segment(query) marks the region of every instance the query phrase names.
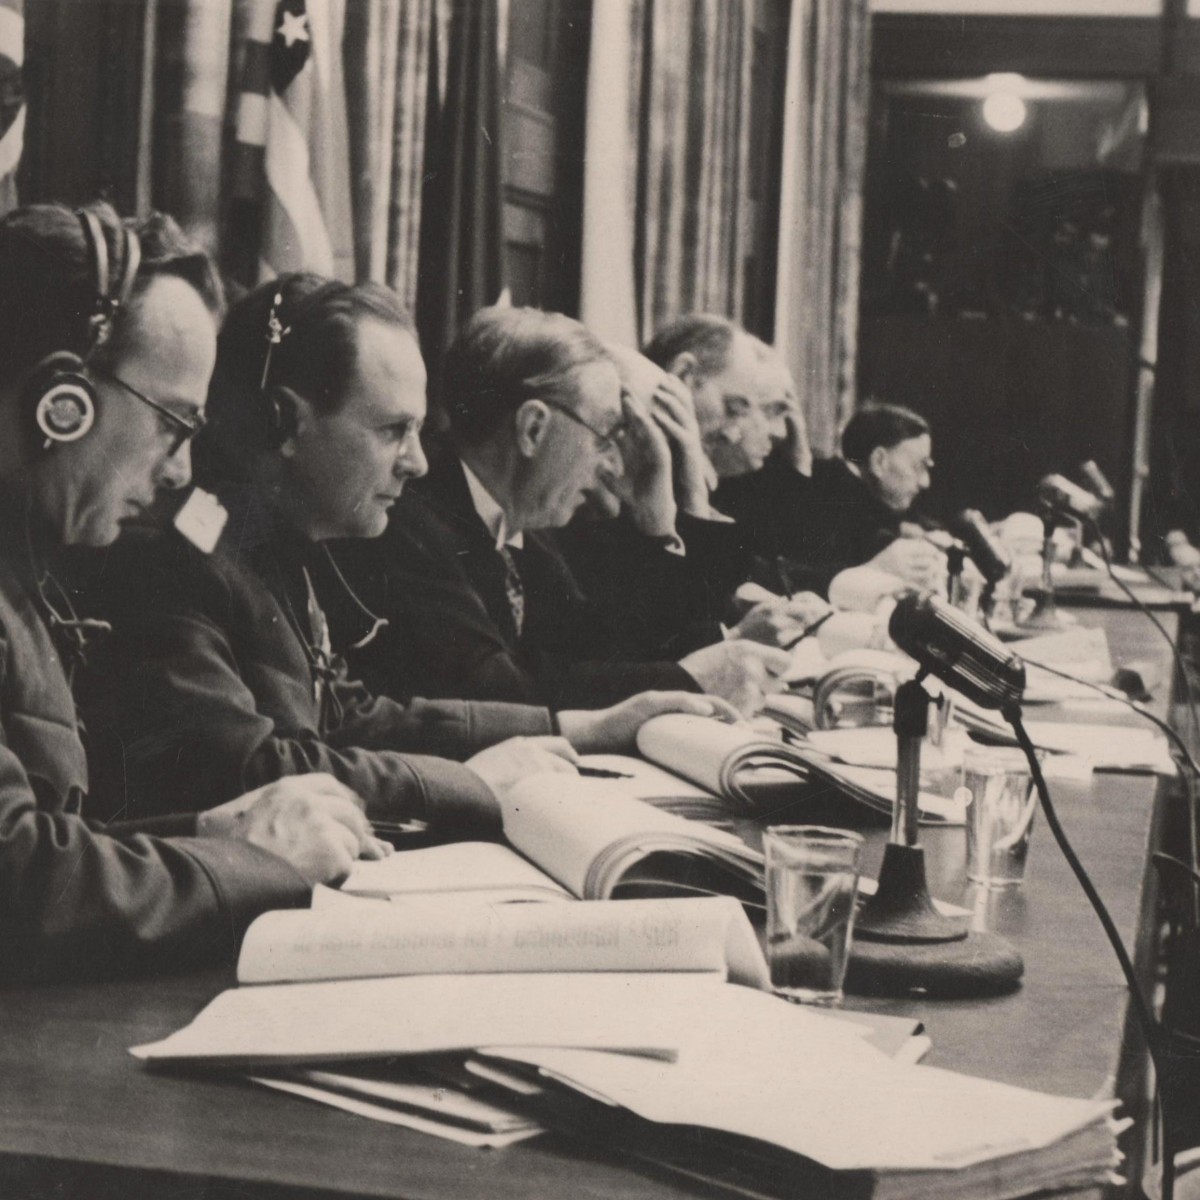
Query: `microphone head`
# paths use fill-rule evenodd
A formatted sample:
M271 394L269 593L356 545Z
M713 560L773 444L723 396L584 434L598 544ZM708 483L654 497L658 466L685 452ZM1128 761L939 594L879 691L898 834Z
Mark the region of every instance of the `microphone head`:
M1096 496L1075 484L1060 474L1048 474L1037 484L1037 494L1040 501L1055 513L1084 521L1096 521L1104 509L1104 502Z
M1025 685L1025 669L1022 660L989 632L936 595L925 592L909 592L900 598L889 621L889 634L898 647L917 661L925 670L982 707L996 709L1020 703Z
M1012 558L1008 549L993 533L982 513L974 509L963 509L951 523L952 530L961 541L977 567L989 584L996 584L1006 576L1012 567Z
M1111 506L1115 499L1115 490L1097 463L1093 460L1088 460L1079 465L1078 472L1082 479L1086 488L1102 501L1105 507Z

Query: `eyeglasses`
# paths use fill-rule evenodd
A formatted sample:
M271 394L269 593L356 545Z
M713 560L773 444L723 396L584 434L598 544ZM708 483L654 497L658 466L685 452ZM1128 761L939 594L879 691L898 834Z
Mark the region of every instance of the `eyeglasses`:
M185 417L146 395L111 371L97 372L154 410L164 421L171 431L172 439L169 455L173 456L180 450L184 443L192 439L205 427L205 415L197 410L191 416Z
M618 451L629 430L628 420L620 419L607 433L597 429L564 405L548 400L542 400L544 404L565 416L591 433L598 441L600 449Z

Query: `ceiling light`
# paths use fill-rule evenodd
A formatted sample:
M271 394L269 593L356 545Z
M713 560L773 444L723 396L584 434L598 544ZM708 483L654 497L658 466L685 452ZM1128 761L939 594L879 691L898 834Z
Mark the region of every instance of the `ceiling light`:
M995 131L1006 134L1014 132L1024 124L1027 116L1027 106L1021 98L1010 91L999 90L991 93L983 101L982 112L985 122Z

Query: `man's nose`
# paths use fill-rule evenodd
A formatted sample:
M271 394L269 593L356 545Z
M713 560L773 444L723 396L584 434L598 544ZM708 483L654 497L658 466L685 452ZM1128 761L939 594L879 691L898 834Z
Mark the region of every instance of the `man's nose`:
M415 435L406 440L398 457L395 468L395 474L402 478L420 478L426 475L428 471L428 464L420 438Z
M156 487L172 490L180 490L190 483L192 474L191 463L191 443L185 441L176 451L163 459L155 478Z

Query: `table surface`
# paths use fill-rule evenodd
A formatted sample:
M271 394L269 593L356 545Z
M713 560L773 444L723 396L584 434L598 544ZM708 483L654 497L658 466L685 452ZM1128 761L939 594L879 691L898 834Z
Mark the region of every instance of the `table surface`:
M217 973L149 982L0 991L0 1196L172 1196L385 1196L419 1200L561 1196L613 1200L706 1194L690 1187L547 1136L500 1151L476 1151L334 1111L228 1079L147 1071L126 1053L128 1046L163 1036L186 1022L233 978ZM934 894L975 906L978 922L1013 939L1026 959L1024 984L1010 996L970 1001L885 1001L851 1006L921 1016L934 1043L926 1062L1029 1087L1086 1097L1119 1087L1137 1111L1140 1047L1126 1026L1127 998L1122 978L1097 921L1042 821L1034 832L1023 888L984 895L964 883L962 829L926 830L923 835ZM1154 923L1142 920L1148 853L1161 810L1161 785L1148 776L1097 775L1091 785L1051 783L1063 822L1146 975L1152 949L1137 937ZM1134 612L1092 610L1082 620L1108 627L1117 658L1159 658L1166 650L1155 631ZM882 854L884 832L870 832L868 866ZM1086 719L1086 705L1054 710L1063 719Z

